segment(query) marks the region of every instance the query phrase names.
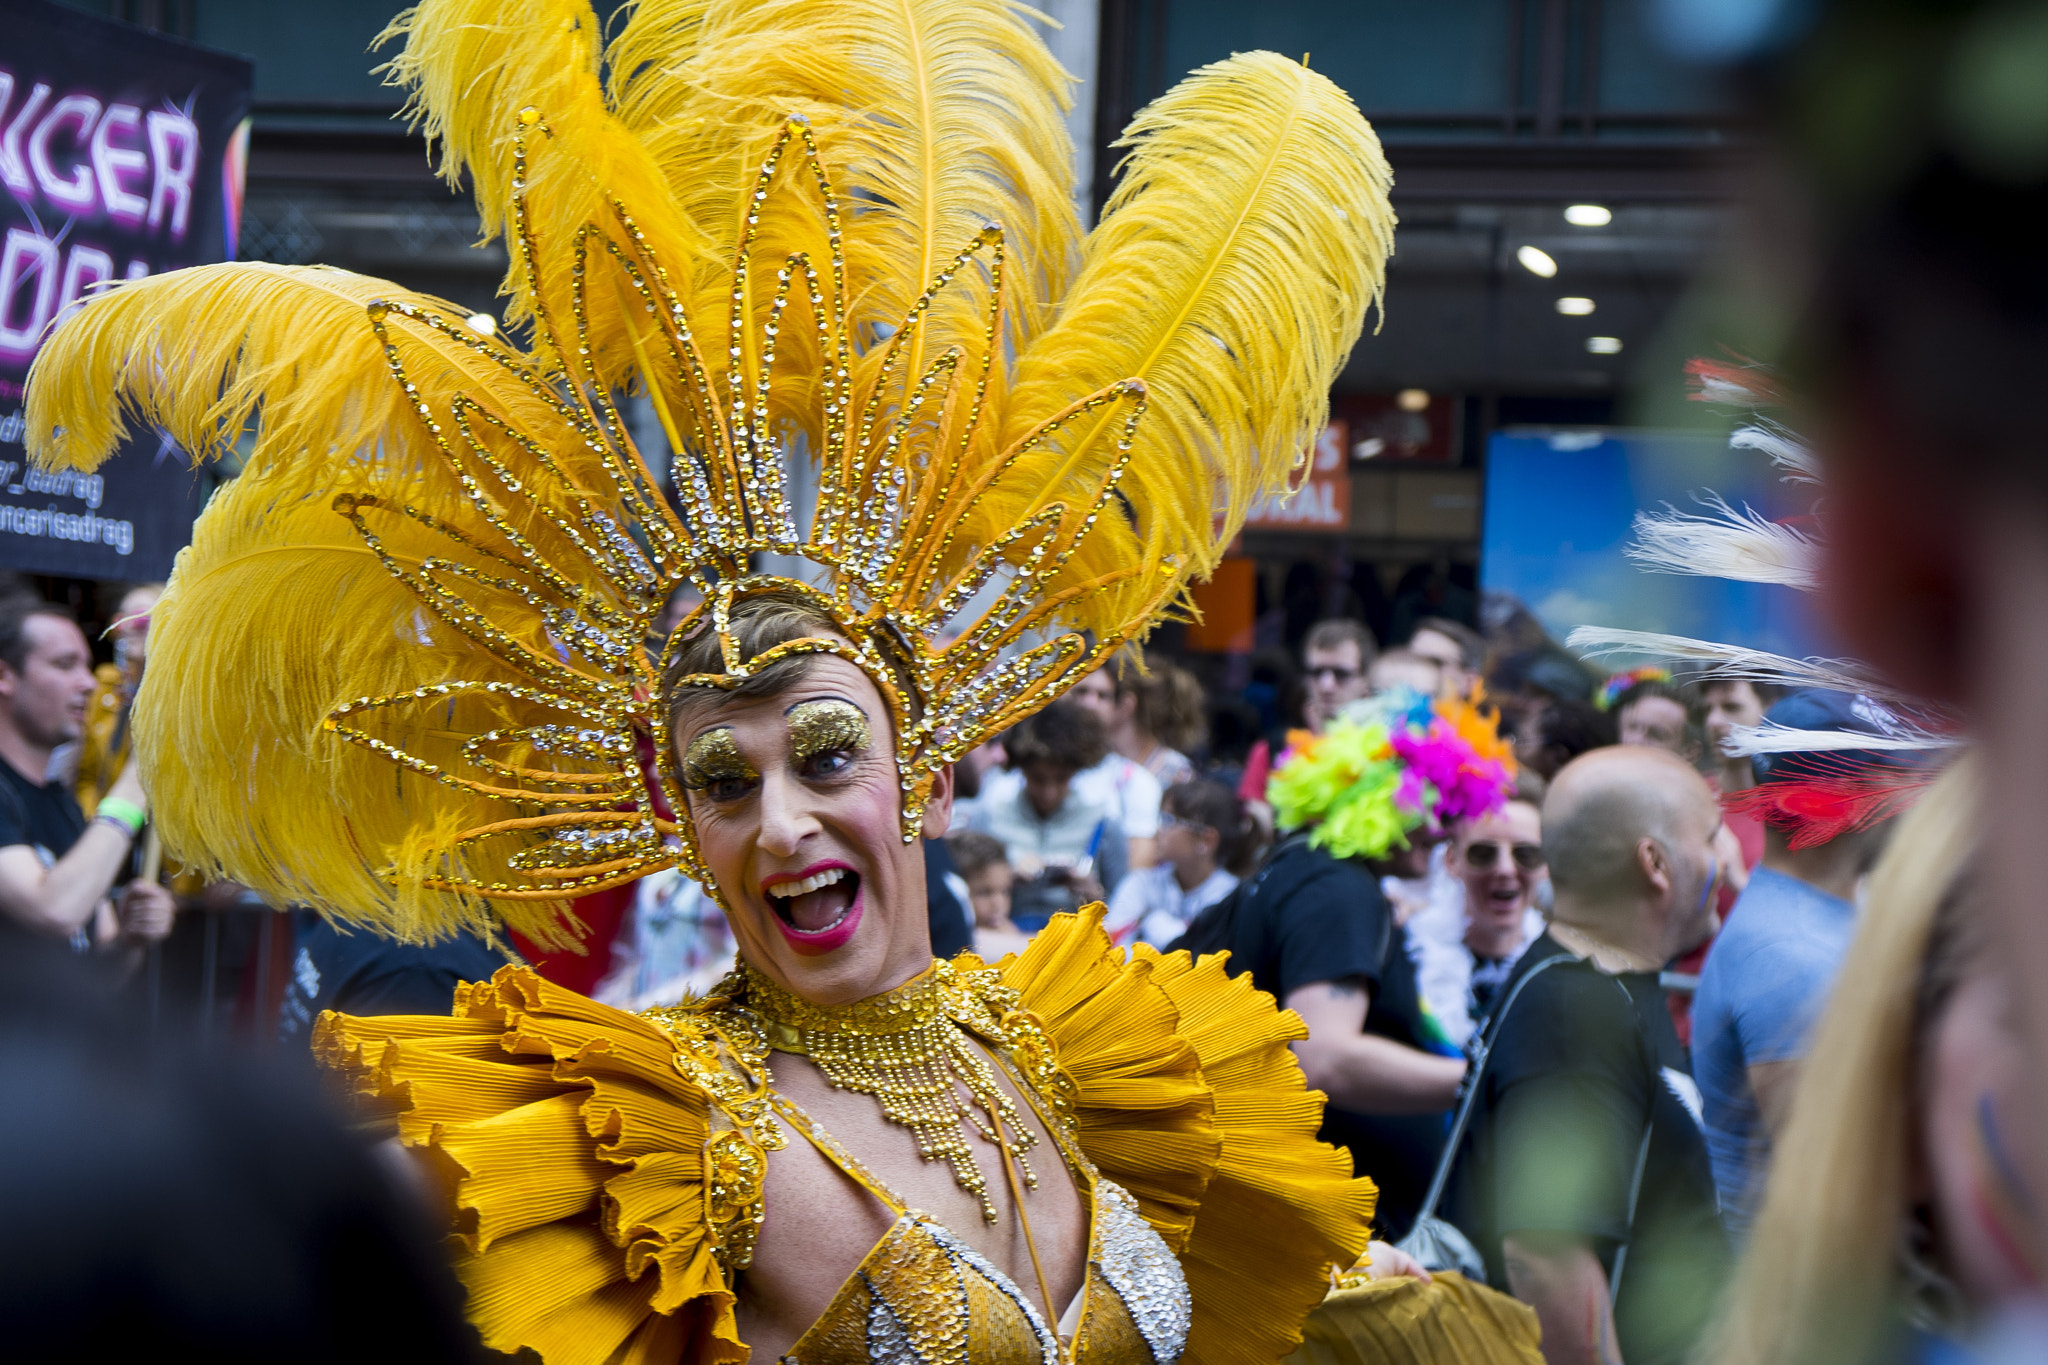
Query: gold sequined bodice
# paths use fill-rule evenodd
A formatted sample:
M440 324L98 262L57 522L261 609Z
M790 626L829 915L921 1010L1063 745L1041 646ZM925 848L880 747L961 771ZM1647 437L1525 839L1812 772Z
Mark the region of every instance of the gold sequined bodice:
M1016 1282L947 1228L904 1204L835 1141L798 1116L795 1125L830 1159L883 1200L897 1216L893 1225L838 1291L829 1307L782 1359L783 1365L1175 1365L1181 1354L1191 1319L1188 1292L1179 1264L1124 1190L1084 1166L1080 1171L1092 1208L1088 1266L1067 1352Z
M834 1285L800 1342L778 1333L778 1347L805 1365L835 1360L1046 1364L1056 1349L1087 1365L1278 1360L1295 1347L1303 1315L1322 1298L1330 1264L1351 1264L1367 1244L1374 1191L1352 1177L1349 1157L1312 1141L1323 1109L1287 1050L1300 1022L1211 959L1116 950L1091 914L1055 917L1023 954L992 969L965 953L938 972L949 1020L972 1036L1036 1138L1037 1173L1072 1172L1076 1200L1056 1219L1069 1252L1056 1287L1039 1283L1042 1265L1003 1261L998 1272L971 1252L975 1206L948 1196L944 1226L884 1198L859 1250L833 1262ZM349 1080L367 1114L395 1120L401 1140L458 1173L455 1195L474 1216L451 1241L479 1336L493 1352L535 1352L558 1365L747 1359L736 1295L764 1223L804 1236L805 1207L767 1208L765 1179L790 1143L831 1142L776 1085L775 1054L817 1025L792 1017L790 1040L738 989L632 1017L550 984L526 967L506 967L489 982L462 987L450 1017L322 1017L317 1055ZM976 1157L1012 1195L998 1212L1031 1208L1020 1169L984 1144ZM994 1243L1016 1246L1023 1219ZM920 1183L943 1189L940 1167Z

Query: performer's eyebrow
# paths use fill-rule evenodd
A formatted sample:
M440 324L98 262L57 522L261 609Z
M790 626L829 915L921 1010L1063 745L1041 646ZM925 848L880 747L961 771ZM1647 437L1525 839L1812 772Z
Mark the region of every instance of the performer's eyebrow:
M738 747L733 731L728 727L721 726L700 733L688 745L683 757L683 780L686 788L700 790L715 781L737 778L750 780L758 779L759 774Z
M791 754L798 762L823 753L838 751L861 752L870 746L872 735L868 718L862 709L849 700L838 697L808 698L789 707L785 713L788 722Z

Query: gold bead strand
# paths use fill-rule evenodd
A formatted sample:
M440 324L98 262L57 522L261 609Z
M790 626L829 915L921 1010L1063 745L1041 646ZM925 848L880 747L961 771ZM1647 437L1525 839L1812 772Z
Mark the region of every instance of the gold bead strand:
M804 1002L743 963L737 972L745 982L746 1005L761 1015L776 1048L809 1055L833 1088L869 1095L879 1102L886 1118L909 1129L924 1160L948 1162L958 1185L977 1200L988 1223L997 1222L998 1214L965 1132L968 1123L1002 1152L1020 1159L1038 1140L996 1078L994 1069L945 1010L945 992L955 979L950 965L941 963L898 990L852 1005L828 1008ZM1036 1179L1025 1165L1027 1185L1036 1189ZM984 1123L976 1105L995 1117Z

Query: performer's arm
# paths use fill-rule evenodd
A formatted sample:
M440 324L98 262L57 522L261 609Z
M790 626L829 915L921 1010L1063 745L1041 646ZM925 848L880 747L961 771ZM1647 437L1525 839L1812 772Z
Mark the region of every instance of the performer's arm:
M1512 1294L1535 1310L1541 1327L1541 1349L1547 1365L1620 1365L1620 1357L1606 1275L1588 1240L1571 1234L1523 1232L1506 1234L1503 1239L1503 1258Z
M1310 1030L1310 1037L1292 1044L1309 1087L1324 1091L1332 1105L1360 1114L1423 1114L1443 1111L1452 1105L1465 1068L1462 1059L1441 1057L1363 1032L1371 998L1363 982L1356 978L1304 985L1286 994L1285 1007L1299 1014Z

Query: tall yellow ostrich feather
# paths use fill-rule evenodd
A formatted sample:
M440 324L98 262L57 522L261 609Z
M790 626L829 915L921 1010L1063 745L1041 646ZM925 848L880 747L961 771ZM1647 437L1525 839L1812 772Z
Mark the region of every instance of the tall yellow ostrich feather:
M1020 356L1003 438L1010 443L1079 397L1123 378L1144 383L1147 403L1118 492L1132 513L1127 523L1111 518L1073 562L1076 578L1098 578L1135 565L1176 564L1171 590L1209 573L1256 498L1281 490L1325 420L1328 392L1378 296L1392 242L1391 175L1376 140L1348 97L1325 77L1271 53L1251 53L1200 69L1138 115L1118 145L1130 148L1119 184L1087 244L1084 268L1049 330ZM990 528L1016 524L1053 499L1076 500L1099 476L1089 457L1109 435L1100 414L1016 469L1008 497L991 498L977 511ZM1134 575L1071 617L1073 625L1107 635L1121 622L1156 610L1165 585Z

